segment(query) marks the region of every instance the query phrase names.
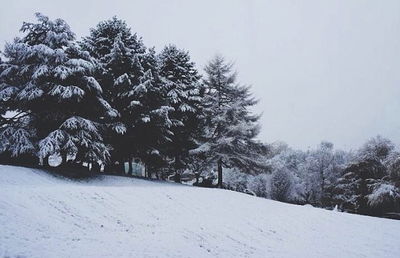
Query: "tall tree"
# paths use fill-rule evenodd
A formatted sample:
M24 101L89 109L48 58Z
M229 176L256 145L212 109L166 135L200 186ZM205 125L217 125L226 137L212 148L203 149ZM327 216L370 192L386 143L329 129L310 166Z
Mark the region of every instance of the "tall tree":
M107 139L114 148L112 160L122 163L128 159L132 171L131 162L133 157L139 157L144 163L160 163L162 158L160 146L167 141L170 123L168 116L169 108L165 105L163 95L165 91L158 72L158 63L153 49L146 49L141 39L131 31L124 21L114 18L101 22L91 30L90 35L84 38L81 44L83 48L97 58L102 68L102 73L98 75L99 81L103 82L106 93L105 97L110 104L119 111L121 116L110 121L110 130Z
M236 83L236 73L232 71L233 65L225 61L223 57L219 56L215 56L208 64L205 69L206 75L204 82L205 86L205 98L203 102L205 117L203 127L204 127L203 140L202 144L195 150L191 152L194 154L203 154L205 158L206 163L217 163L218 179L218 186L223 187L222 170L224 165L230 167L236 167L245 172L253 172L261 170L265 168L264 158L266 153L266 147L254 139L259 134L258 115L253 115L249 108L257 103L251 95L249 91L249 87L242 86Z
M17 38L11 43L6 44L4 54L7 60L3 66L3 71L0 76L2 83L0 90L1 98L7 100L8 111L12 110L16 114L3 125L0 137L11 139L2 148L10 150L16 155L21 152L30 151L45 159L50 155L55 154L61 155L66 162L67 156L78 161L94 162L107 160L109 148L103 143L100 131L103 118L119 116L102 97L102 88L92 75L96 69L96 63L88 53L81 50L74 42L75 36L66 22L60 19L52 20L42 14L36 13L37 23L24 23L20 30L26 34L21 38ZM14 138L18 142L13 142Z
M166 89L166 95L167 105L171 108L170 117L172 124L170 129L172 133L170 138L171 140L168 146L168 154L173 160L173 166L177 175L178 176L186 166L189 158L189 150L196 148L198 144L196 140L201 120L201 101L202 103L201 92L200 77L194 63L190 60L189 53L179 49L173 45L169 45L163 49L159 55L160 65L160 74Z

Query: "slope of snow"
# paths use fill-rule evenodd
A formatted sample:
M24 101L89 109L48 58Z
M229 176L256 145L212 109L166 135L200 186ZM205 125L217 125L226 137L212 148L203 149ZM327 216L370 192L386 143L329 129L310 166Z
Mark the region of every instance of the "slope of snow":
M224 190L198 188L174 184L119 177L105 176L86 182L79 182L53 177L39 170L0 165L0 257L215 257L395 257L400 257L400 221L347 214L309 207L291 205Z

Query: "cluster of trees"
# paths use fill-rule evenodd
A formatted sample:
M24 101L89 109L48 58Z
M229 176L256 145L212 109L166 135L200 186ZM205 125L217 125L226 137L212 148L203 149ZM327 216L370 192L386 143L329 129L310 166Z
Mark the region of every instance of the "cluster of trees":
M226 171L225 179L228 187L234 190L251 193L258 196L291 203L302 204L310 204L314 206L332 209L336 208L343 211L369 215L399 217L394 213L400 214L400 153L390 140L378 136L369 140L357 151L349 151L335 150L332 143L322 142L317 148L307 151L293 150L283 143L271 144L267 162L268 166L267 172L256 175L248 175L234 169Z
M281 201L330 208L336 207L346 211L364 214L379 215L400 211L400 154L389 140L379 137L373 138L356 152L347 152L333 149L333 143L323 142L315 149L306 151L293 150L283 143L263 144L255 140L259 132L258 116L249 111L256 102L247 87L237 83L233 67L220 56L216 56L206 65L203 75L197 70L187 51L182 50L173 45L168 45L158 53L152 48L147 48L140 37L133 33L124 21L114 18L101 22L90 30L90 34L78 41L66 22L61 19L52 20L41 14L36 14L37 23L23 23L21 30L24 36L6 44L0 60L0 162L34 166L40 163L44 166L49 166L49 156L61 157L61 167L89 167L98 172L102 166L109 173L125 173L123 166L127 161L132 173L132 159L139 159L145 165L147 177L154 175L163 178L173 174L178 182L182 174L189 173L195 176L197 185L212 186L216 177L218 187L223 187Z
M179 175L188 168L206 170L213 166L220 171L219 187L222 186L222 166L236 167L246 171L255 171L263 168L263 161L266 150L264 145L254 140L259 131L258 116L252 114L248 108L256 104L247 87L238 84L231 65L218 55L207 65L203 79L187 52L172 45L167 46L158 54L154 48L147 48L140 37L133 33L124 21L114 18L101 22L90 30L90 34L78 41L67 23L63 19L50 20L47 16L37 13L37 23L24 22L21 31L24 35L5 45L0 65L0 149L2 162L23 163L30 165L41 163L47 167L49 157L55 155L62 158L61 166L90 164L93 170L118 171L124 174L124 168L118 167L128 161L132 171L132 158L138 158L145 165L148 177L153 173L163 176L167 173Z

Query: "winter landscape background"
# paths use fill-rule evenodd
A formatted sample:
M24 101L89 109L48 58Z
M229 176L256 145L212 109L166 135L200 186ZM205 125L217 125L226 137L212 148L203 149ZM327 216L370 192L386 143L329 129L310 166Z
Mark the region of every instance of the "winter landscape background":
M151 2L145 3L121 2L109 8L101 2L90 15L78 16L89 2L70 3L62 9L47 1L23 3L16 0L0 18L11 25L0 29L4 38L0 58L0 181L4 193L0 198L0 255L6 257L104 257L294 257L397 257L400 253L398 242L400 209L399 95L399 38L400 20L394 11L400 8L397 2L345 1L322 4L318 2L241 1L210 3ZM196 16L203 9L206 20ZM68 11L72 7L81 6L77 12ZM111 249L100 250L107 242Z

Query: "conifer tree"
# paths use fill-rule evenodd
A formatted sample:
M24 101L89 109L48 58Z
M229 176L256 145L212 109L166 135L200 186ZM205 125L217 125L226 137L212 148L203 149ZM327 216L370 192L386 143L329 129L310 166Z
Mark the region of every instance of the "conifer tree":
M125 22L114 17L109 20L101 22L91 31L90 36L86 37L81 44L83 48L87 50L98 59L103 71L98 77L103 83L106 90L105 98L118 110L121 116L109 122L113 130L106 139L114 146L113 160L122 163L126 160L130 160L134 157L138 157L147 164L162 160L160 146L167 140L170 123L168 116L168 109L164 104L162 84L158 73L158 63L153 49L146 49L140 38L133 34Z
M37 152L38 156L46 159L50 155L55 154L62 155L64 162L68 157L77 161L94 162L107 160L108 154L108 148L103 142L100 132L103 119L107 117L115 117L119 114L102 98L102 88L93 76L96 69L96 61L86 52L81 50L74 42L75 36L66 22L60 19L52 20L42 14L36 13L37 23L24 23L21 30L25 35L21 38L17 38L11 43L6 44L4 54L7 60L3 66L0 78L2 82L0 90L1 98L7 100L7 108L17 114L13 120L8 120L1 130L1 135L8 135L9 139L20 140L16 142L9 142L5 148L12 151L15 155L26 150ZM18 151L12 149L17 147Z
M166 98L168 106L174 111L170 111L170 119L172 123L171 130L171 141L168 147L168 155L173 159L173 167L178 176L186 166L189 158L189 151L199 146L196 139L201 121L201 90L200 77L194 63L190 60L189 53L179 49L173 45L169 45L163 49L159 55L160 63L160 73L166 88Z
M206 91L203 103L205 116L203 127L204 128L202 144L195 150L191 153L204 156L206 164L216 164L218 173L218 186L222 188L222 169L224 165L228 167L236 167L245 172L252 172L260 170L264 168L264 155L266 151L265 146L253 139L259 134L258 116L251 113L249 108L257 103L249 92L249 87L241 86L236 83L236 73L232 71L232 64L226 63L223 57L217 56L209 62L205 69L206 75L204 82Z

